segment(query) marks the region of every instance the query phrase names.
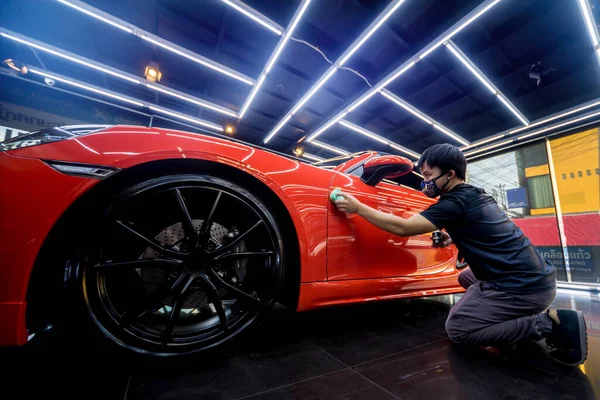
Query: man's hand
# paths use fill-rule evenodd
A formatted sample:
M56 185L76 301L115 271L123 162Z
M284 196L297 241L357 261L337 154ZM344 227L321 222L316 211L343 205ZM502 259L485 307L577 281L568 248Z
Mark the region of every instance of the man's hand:
M338 196L344 197L333 202L339 210L343 212L351 214L355 213L359 213L362 203L354 197L346 193L340 192Z
M439 248L444 248L449 246L454 243L453 242L448 233L441 231L442 237L442 239L439 245L433 244L432 243L432 247Z

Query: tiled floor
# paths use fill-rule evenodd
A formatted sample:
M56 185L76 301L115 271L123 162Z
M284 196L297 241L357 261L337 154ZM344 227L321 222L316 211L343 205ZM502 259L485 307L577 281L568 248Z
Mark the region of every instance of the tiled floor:
M0 352L0 359L9 372L0 374L4 393L0 392L0 398L37 398L36 393L54 394L61 398L142 399L342 399L347 400L374 399L600 399L600 297L564 290L558 296L555 304L563 308L576 308L584 311L587 319L590 351L587 363L579 368L567 368L554 364L545 357L543 349L534 343L520 346L518 351L498 355L484 350L457 348L445 339L444 320L455 298L451 296L340 308L295 315L277 307L262 324L219 351L182 360L133 361L107 349L90 349L79 343L68 347L55 344L50 350L44 341L19 349L5 349Z

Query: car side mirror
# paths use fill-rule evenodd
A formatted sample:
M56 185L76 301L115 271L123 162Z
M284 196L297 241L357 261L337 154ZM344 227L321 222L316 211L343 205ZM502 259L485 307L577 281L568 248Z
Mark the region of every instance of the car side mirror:
M412 161L401 156L387 155L368 160L363 166L363 172L361 178L362 181L368 185L375 186L385 178L390 179L401 177L409 173L413 170L414 165Z

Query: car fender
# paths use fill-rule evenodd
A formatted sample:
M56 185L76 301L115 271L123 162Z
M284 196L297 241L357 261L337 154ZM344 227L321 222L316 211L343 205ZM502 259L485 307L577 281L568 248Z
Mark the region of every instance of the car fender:
M126 169L152 162L172 160L201 160L220 164L240 170L259 180L271 190L285 206L293 222L299 241L302 282L322 281L327 279L326 259L327 212L329 184L335 172L322 169L245 144L213 137L177 131L140 127L115 127L100 132L51 144L20 149L13 152L16 156L91 164Z
M326 264L326 238L328 186L332 173L302 164L311 170L309 171L299 166L300 162L288 159L291 165L274 168L269 163L269 156L259 161L245 163L229 155L213 151L209 152L192 150L188 150L183 153L186 160L201 160L223 165L243 172L260 181L277 196L286 209L293 223L297 238L300 255L301 275L301 282L323 281L327 279ZM182 160L182 153L170 151L159 151L136 156L131 156L121 160L112 166L119 168L126 169L157 161ZM252 190L251 186L246 188Z

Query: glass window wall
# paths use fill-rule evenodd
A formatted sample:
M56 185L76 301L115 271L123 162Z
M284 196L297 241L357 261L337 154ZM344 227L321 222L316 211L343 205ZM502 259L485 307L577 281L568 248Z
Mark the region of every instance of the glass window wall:
M498 155L483 159L470 162L468 166L468 177L469 183L483 189L494 197L499 205L540 251L543 257L551 262L556 267L558 272L557 277L559 281L567 281L566 267L563 261L562 251L547 152L545 144L541 142Z
M598 127L566 136L548 139L505 153L469 162L468 180L472 185L481 187L491 194L514 222L528 236L544 257L557 267L559 281L597 285L600 281L600 140Z

